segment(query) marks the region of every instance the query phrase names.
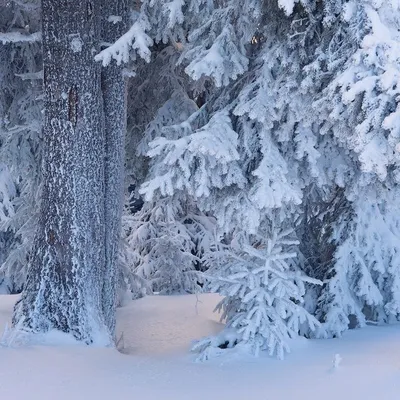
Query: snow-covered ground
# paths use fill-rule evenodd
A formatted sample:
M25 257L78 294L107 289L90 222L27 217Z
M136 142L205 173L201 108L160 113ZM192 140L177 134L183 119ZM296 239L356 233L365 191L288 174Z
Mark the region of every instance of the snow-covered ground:
M118 329L124 354L111 349L85 347L80 345L46 346L32 346L16 348L0 348L0 400L122 400L126 399L203 400L300 400L304 399L343 400L396 400L400 398L400 325L367 328L349 332L341 339L312 341L302 340L296 342L290 355L283 361L268 358L264 355L258 358L246 357L234 353L203 363L194 363L194 356L187 352L192 339L217 332L222 328L212 310L218 298L214 295L201 295L198 299L194 296L156 296L138 300L118 310ZM0 296L0 327L4 326L10 318L15 296Z

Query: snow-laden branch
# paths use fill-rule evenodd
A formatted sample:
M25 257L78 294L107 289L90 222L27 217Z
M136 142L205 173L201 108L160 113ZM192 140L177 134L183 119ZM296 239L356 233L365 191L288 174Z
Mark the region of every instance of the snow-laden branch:
M292 14L296 3L299 1L297 0L278 0L279 7L283 9L286 15L288 15L288 16Z
M24 34L20 32L9 32L5 33L0 33L0 42L3 44L12 43L33 42L38 42L42 40L42 37L41 32L37 32L30 34Z
M22 79L23 81L28 80L42 80L44 76L44 73L42 69L41 71L35 72L31 72L19 74L16 74L14 75Z
M95 61L102 61L103 66L108 66L112 59L116 59L118 66L122 63L127 63L129 60L129 54L131 49L137 52L141 57L147 61L149 61L151 53L149 47L153 45L153 41L146 33L142 21L136 21L129 30L129 31L119 38L116 42L105 49L95 56Z

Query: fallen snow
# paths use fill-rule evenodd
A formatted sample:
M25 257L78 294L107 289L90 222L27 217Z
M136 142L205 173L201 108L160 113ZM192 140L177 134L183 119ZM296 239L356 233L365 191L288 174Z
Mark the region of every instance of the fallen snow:
M187 352L192 339L219 331L222 327L212 310L218 299L216 295L201 295L197 301L196 296L149 297L135 301L118 310L118 325L119 337L123 331L124 355L112 349L90 348L80 345L54 345L13 348L0 348L0 399L13 400L94 400L111 399L220 400L311 400L315 399L332 400L394 400L399 398L400 382L400 325L367 328L349 332L341 339L307 341L299 340L292 344L292 352L283 362L265 357L254 358L234 353L203 363L193 363L194 356ZM15 296L1 295L0 300L0 327L10 320L13 305L16 300Z
M117 313L117 338L123 342L123 352L135 355L145 355L150 356L168 354L187 354L194 339L220 332L224 326L219 322L219 316L213 312L219 297L215 295L200 296L151 296L134 301L129 305L119 309Z

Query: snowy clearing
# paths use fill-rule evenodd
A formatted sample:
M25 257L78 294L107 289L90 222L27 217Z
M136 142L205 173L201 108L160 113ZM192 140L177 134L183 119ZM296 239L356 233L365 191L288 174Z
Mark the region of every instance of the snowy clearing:
M193 363L194 356L187 352L192 339L217 332L222 327L212 310L219 297L215 295L188 296L155 296L133 301L118 311L118 331L123 333L125 355L111 349L85 347L81 345L43 346L33 346L18 348L0 348L0 387L1 399L58 400L146 399L191 400L199 399L260 400L286 400L296 399L353 400L398 399L400 386L400 325L366 328L362 330L347 332L342 339L312 341L300 340L292 345L292 353L283 361L268 358L264 355L258 358L247 357L233 352L204 363ZM2 328L9 320L16 297L3 295L0 299L0 324Z

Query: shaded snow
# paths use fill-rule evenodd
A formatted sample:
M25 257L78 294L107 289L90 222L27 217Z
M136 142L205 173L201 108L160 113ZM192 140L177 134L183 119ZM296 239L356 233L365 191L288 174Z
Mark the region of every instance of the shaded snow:
M19 297L20 296L14 295L0 295L0 326L1 332L5 324L11 322L11 316L13 308L15 303Z
M223 327L219 320L219 316L213 312L219 297L215 295L187 296L151 296L134 301L129 305L119 309L117 313L117 337L122 339L124 353L143 355L158 355L174 353L187 354L191 346L192 341L206 335L218 333Z
M257 359L232 353L205 363L193 363L193 356L185 352L191 340L202 335L215 333L220 328L211 310L218 299L215 295L202 295L196 311L196 296L150 297L132 302L118 311L118 330L124 332L125 348L129 355L121 354L112 349L88 348L81 345L45 346L33 346L18 348L0 348L0 399L26 400L134 399L199 400L211 399L224 400L309 400L322 398L326 400L348 399L355 400L397 400L400 387L400 325L367 328L346 333L343 339L311 341L299 340L291 345L293 352L282 362L263 356ZM10 317L16 296L0 296L0 323L2 327Z

